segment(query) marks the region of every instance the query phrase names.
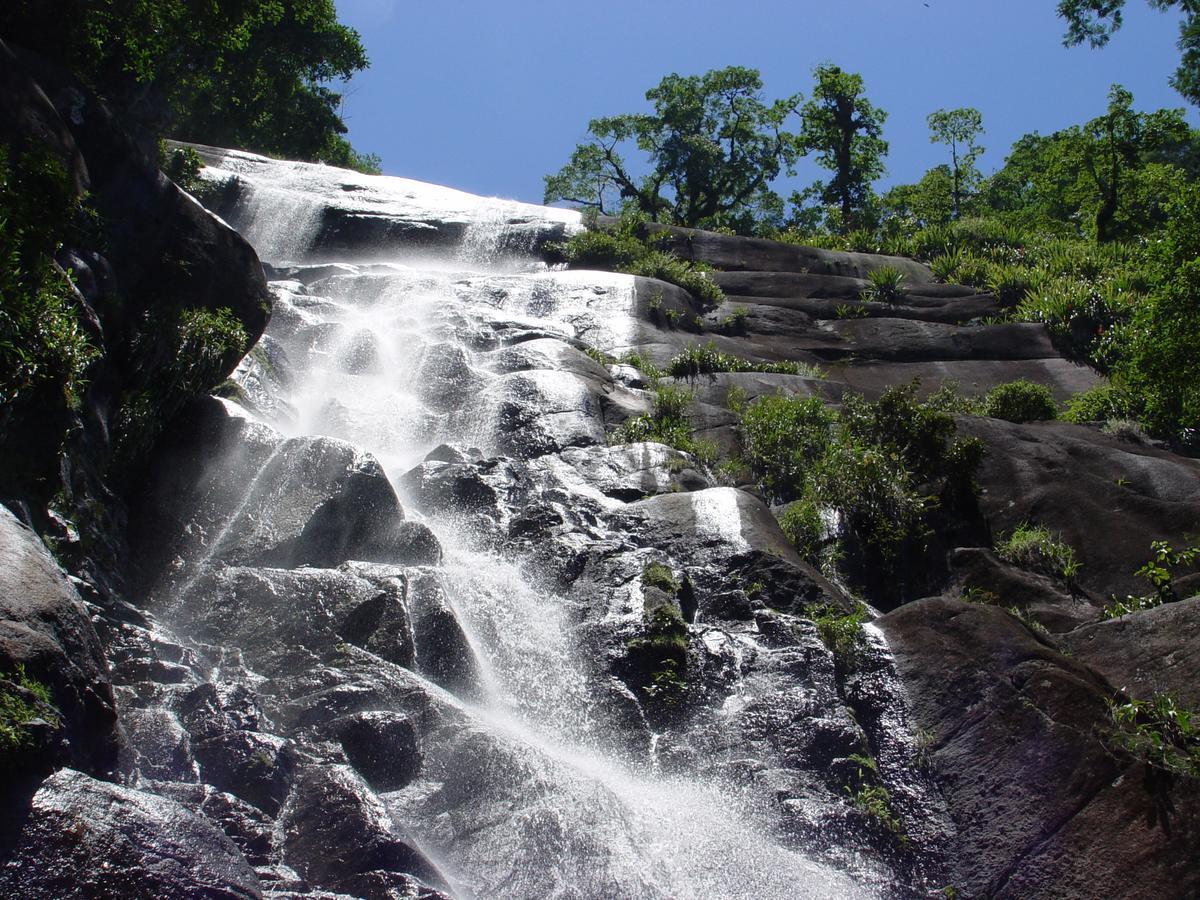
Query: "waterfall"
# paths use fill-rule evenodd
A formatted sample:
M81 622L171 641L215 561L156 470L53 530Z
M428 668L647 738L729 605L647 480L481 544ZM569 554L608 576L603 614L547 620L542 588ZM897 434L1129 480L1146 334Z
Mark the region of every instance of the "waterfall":
M455 895L463 897L735 897L776 898L877 896L888 887L884 868L852 852L812 852L781 823L765 771L760 784L718 775L706 758L691 764L677 734L672 766L661 766L659 732L643 724L644 745L614 739L614 709L634 710L633 694L602 668L589 634L624 634L641 620L642 590L627 576L613 577L606 588L564 587L538 567L539 539L523 555L507 550L497 536L516 533L515 502L445 504L422 513L414 473L429 458L487 462L496 471L520 465L527 481L543 485L545 520L581 523L594 542L641 564L660 557L632 546L604 516L625 516L626 502L595 486L606 439L600 405L614 388L609 374L578 350L584 344L615 356L637 345L639 330L634 279L607 273L551 271L513 254L532 248L538 230L577 228L573 213L468 197L442 188L230 153L205 173L210 181L238 177L245 184L232 220L278 273L275 313L259 351L246 358L237 374L249 415L284 438L327 437L348 443L378 459L410 518L430 528L443 548L441 564L423 568L420 583L441 593L476 661L473 689L426 685L441 718L425 732L422 774L407 787L379 794L397 831L434 863ZM456 222L458 245L435 250L377 245L343 260L328 252L311 252L333 202L354 212L440 227ZM714 715L722 722L750 714L778 688L776 651L747 632L727 633L706 625L703 642L713 659L726 658L731 693ZM713 488L696 495L688 512L698 539L735 557L753 549L741 530L738 492ZM561 544L586 556L588 541L568 535ZM731 748L721 760L731 773L744 763ZM810 805L822 809L842 802L828 791ZM497 476L479 492L516 490ZM753 658L770 662L759 675L743 677ZM417 640L415 669L430 676ZM665 463L671 450L640 450ZM807 788L789 781L790 803ZM797 703L810 689L796 685Z

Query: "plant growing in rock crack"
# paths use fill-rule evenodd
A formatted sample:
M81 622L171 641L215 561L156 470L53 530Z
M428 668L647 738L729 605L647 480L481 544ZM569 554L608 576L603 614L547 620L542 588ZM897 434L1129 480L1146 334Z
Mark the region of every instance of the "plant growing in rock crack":
M23 664L17 664L11 674L0 677L0 760L11 761L16 754L31 747L30 724L39 719L56 726L60 720L57 709L52 704L48 686L28 676Z
M893 808L890 794L879 782L878 765L872 756L861 754L852 754L846 758L856 764L856 774L853 782L844 788L852 804L885 827L900 843L906 843L908 839L901 822Z
M753 372L796 375L811 378L822 378L823 374L817 367L804 363L791 361L773 362L755 362L720 351L712 340L702 345L691 345L672 358L665 369L668 375L692 380L703 374L710 375L723 372Z
M1137 611L1156 607L1165 603L1176 602L1181 599L1174 587L1174 569L1192 564L1200 555L1200 546L1192 546L1176 549L1168 541L1155 541L1150 545L1154 556L1136 571L1134 575L1146 579L1154 590L1153 594L1138 596L1127 596L1122 600L1112 597L1112 603L1104 608L1102 616L1106 619L1115 618Z
M693 397L690 391L671 386L655 385L653 405L651 413L631 418L623 423L612 433L612 442L617 443L633 443L647 441L662 443L691 454L706 466L714 463L716 458L716 446L710 442L696 439L688 413Z
M866 635L863 629L866 618L865 608L857 603L853 611L848 612L838 607L828 606L820 607L809 614L822 641L832 654L839 669L846 674L857 669L868 646Z
M1109 702L1111 727L1105 736L1106 745L1111 751L1124 753L1163 773L1195 780L1200 778L1200 714L1184 708L1170 694L1160 693L1147 700L1140 700L1132 697L1115 699Z
M868 285L860 294L861 300L879 302L889 304L899 303L906 296L905 285L906 278L903 273L891 266L884 266L868 273L867 277Z
M650 562L643 570L641 578L644 596L642 633L627 643L626 650L638 688L647 699L669 706L677 702L686 689L688 630L678 600L682 585L668 565Z
M727 334L745 334L747 330L748 319L749 315L748 309L744 306L735 306L730 313L730 314L721 318L718 323L718 327L721 332Z
M1027 569L1063 579L1069 583L1081 568L1071 546L1053 535L1046 527L1025 522L1019 525L997 542L994 549L1001 559Z

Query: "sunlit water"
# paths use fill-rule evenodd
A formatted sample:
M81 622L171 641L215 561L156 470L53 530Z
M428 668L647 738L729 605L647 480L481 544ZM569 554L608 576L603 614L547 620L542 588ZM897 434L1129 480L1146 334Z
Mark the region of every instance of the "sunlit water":
M624 759L596 740L595 691L577 658L563 600L529 582L516 563L472 546L469 530L451 519L428 522L443 544L445 559L436 576L480 659L483 696L458 700L473 724L427 751L423 781L386 798L400 831L435 861L460 896L535 898L561 897L766 898L869 896L873 891L769 839L752 805L726 787L655 774L649 760ZM374 263L336 273L308 287L279 285L276 313L269 332L287 351L293 376L272 426L289 436L320 434L344 439L376 455L394 481L442 442L496 454L495 401L516 380L576 416L578 381L553 367L510 373L502 362L506 330L520 324L617 353L634 342L633 287L627 276L575 272L515 271L509 254L516 243L504 235L513 217L570 219L575 214L483 199L399 179L374 179L298 163L259 167L250 157L232 157L218 178L236 172L251 185L235 221L266 261L278 264L299 262L319 225L321 204L341 190L365 208L462 218L470 223L458 252L424 263L378 249ZM736 510L714 508L702 521L736 528ZM704 501L721 506L723 494Z

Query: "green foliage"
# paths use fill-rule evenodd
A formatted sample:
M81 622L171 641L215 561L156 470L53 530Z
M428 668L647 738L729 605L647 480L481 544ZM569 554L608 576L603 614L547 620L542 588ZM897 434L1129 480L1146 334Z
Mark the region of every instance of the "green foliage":
M703 345L690 345L670 360L665 371L669 376L696 379L699 375L726 372L753 372L796 375L811 378L821 378L824 374L813 365L790 361L768 363L751 361L719 351L714 342L710 341Z
M693 397L692 393L674 386L656 385L652 413L629 419L616 429L611 437L614 443L631 443L647 441L662 443L691 454L704 464L715 463L716 450L713 444L695 438L688 413Z
M747 308L743 306L736 306L729 314L721 319L718 325L721 332L727 334L745 334L747 330L748 312Z
M97 353L82 325L73 288L65 272L54 263L53 254L83 213L81 200L74 194L63 166L47 155L27 152L10 163L7 148L0 146L0 357L0 404L33 403L37 397L74 407L78 403L86 369Z
M984 131L980 112L973 108L960 108L951 110L942 109L930 114L927 119L931 142L944 144L951 149L951 174L950 185L952 218L959 218L967 195L980 180L980 174L974 163L985 149L976 143L978 138Z
M994 549L1001 559L1030 570L1057 577L1069 582L1079 570L1080 565L1071 546L1056 538L1043 526L1022 523L998 541Z
M630 206L655 221L684 226L752 233L778 223L784 204L769 185L781 173L792 174L798 151L794 136L782 128L799 103L799 94L769 104L762 99L762 82L757 70L733 66L696 76L669 75L645 94L654 107L653 114L630 114L594 119L588 124L589 141L577 147L564 169L545 178L545 203L562 200L608 213ZM623 156L634 147L645 159L630 166ZM639 178L635 171L648 172Z
M339 115L342 95L326 85L367 67L367 59L357 33L337 22L333 0L244 0L199 4L182 0L64 0L52 4L37 0L18 0L6 10L6 39L49 55L76 71L114 106L130 126L156 133L167 131L178 139L238 147L290 158L319 160L344 167L359 159L342 136L347 130Z
M893 304L898 303L905 297L906 293L904 285L906 280L903 273L891 266L884 266L869 272L867 276L868 286L860 295L862 300Z
M1193 564L1200 555L1200 547L1193 546L1176 549L1167 541L1155 541L1150 545L1154 556L1136 571L1134 575L1146 579L1154 590L1154 594L1139 596L1126 596L1122 601L1113 596L1112 603L1104 608L1103 617L1107 619L1119 617L1133 612L1156 607L1165 603L1177 602L1180 598L1174 587L1174 569Z
M846 612L840 608L829 606L822 607L812 612L811 616L821 640L833 655L838 666L844 672L853 672L859 665L868 645L863 626L866 620L865 608L857 604L853 612Z
M841 413L831 411L819 399L765 395L746 407L739 426L744 461L767 496L777 502L802 500L835 512L845 535L853 538L881 570L893 564L902 546L923 539L929 515L943 503L955 507L974 494L973 474L982 457L982 445L977 439L957 439L954 418L934 405L916 400L916 383L889 389L873 404L854 394L845 394Z
M664 281L681 287L693 295L705 306L715 307L724 301L725 295L718 285L708 277L709 267L703 263L681 259L666 248L672 238L668 232L649 232L644 218L635 214L621 215L616 225L610 229L587 230L573 235L565 241L547 248L550 253L558 255L573 268L588 268L620 272Z
M166 422L191 398L209 392L219 385L247 349L248 338L240 321L227 307L215 310L193 308L180 310L165 321L150 321L140 331L132 350L139 369L157 371L154 381L142 391L125 397L115 428L117 457L124 466L132 465L146 453Z
M847 758L857 766L854 782L845 786L845 790L854 806L875 819L903 843L908 842L902 824L893 809L890 794L878 781L879 776L877 763L872 757L862 754L852 754Z
M662 602L647 597L644 609L641 635L628 641L627 650L637 674L641 691L649 699L665 705L671 705L678 701L686 688L685 674L687 665L688 629L679 608L674 601ZM674 597L682 587L668 566L658 563L650 563L644 568L642 578L643 585L657 587Z
M824 536L824 524L820 508L816 503L808 499L793 501L785 507L779 518L779 525L785 535L797 549L802 557L814 564L818 562L820 546Z
M1120 386L1110 383L1102 383L1093 388L1073 395L1068 401L1061 418L1066 421L1078 424L1135 418L1135 400L1129 392Z
M1123 383L1142 403L1141 419L1151 432L1189 442L1196 441L1200 413L1200 353L1195 352L1200 343L1200 186L1193 185L1176 197L1171 206L1173 215L1162 239L1151 254L1151 276L1155 285L1147 298L1132 309L1127 326L1119 335L1122 351L1112 367Z
M159 165L165 175L184 191L193 193L202 182L199 177L203 162L197 151L190 147L180 147L169 151L164 140L160 140L158 144Z
M871 192L871 184L884 173L883 159L888 151L888 145L882 138L882 126L888 114L870 103L864 95L863 79L859 74L845 72L835 65L824 64L815 67L813 97L801 108L802 124L798 142L805 153L815 153L818 165L832 172L830 180L792 198L797 207L803 207L807 199L814 197L836 209L837 227L833 229L844 234L863 224Z
M58 711L52 704L48 687L44 684L29 677L22 664L17 664L12 675L0 676L0 759L9 760L18 752L29 748L31 744L28 725L38 718L56 725L59 721Z
M643 586L656 587L674 596L680 590L680 583L669 566L661 563L649 563L644 567L642 575Z
M1104 46L1122 25L1125 0L1059 0L1057 8L1059 16L1067 22L1068 28L1063 41L1066 46L1074 46L1086 42L1095 48ZM1200 104L1200 12L1187 0L1148 0L1151 6L1160 10L1169 10L1177 5L1184 14L1179 27L1180 34L1178 45L1181 52L1181 60L1170 80L1171 85L1192 104Z
M1052 420L1057 418L1057 408L1049 388L1043 385L1020 379L1015 381L998 385L988 392L983 402L983 414L990 417L1020 423L1033 421Z
M1200 778L1200 715L1181 707L1170 694L1156 694L1149 700L1128 699L1109 701L1111 729L1104 738L1110 750L1128 755L1150 767L1166 774L1195 780Z

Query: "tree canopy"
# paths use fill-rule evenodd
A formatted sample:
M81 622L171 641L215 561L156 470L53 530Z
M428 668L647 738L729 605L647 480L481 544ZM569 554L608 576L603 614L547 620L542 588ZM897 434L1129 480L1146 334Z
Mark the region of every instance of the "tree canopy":
M339 115L341 96L328 85L336 79L345 79L368 65L358 33L338 23L333 0L63 0L11 0L0 33L7 40L48 55L72 69L110 102L133 130L293 157L349 165L371 162L357 155L342 136L347 130Z
M1109 90L1109 107L1104 115L1046 136L1028 134L1015 143L1004 165L983 188L986 206L1024 226L1090 234L1101 241L1132 237L1165 222L1165 205L1174 191L1170 186L1186 178L1185 169L1177 162L1186 162L1192 154L1192 138L1181 109L1162 109L1145 114L1132 109L1133 95L1118 84Z
M951 200L952 214L955 219L961 214L965 193L979 182L980 174L974 163L983 152L984 148L976 143L978 138L983 132L982 117L978 110L969 107L950 110L942 109L930 114L927 118L931 142L944 144L951 149Z
M655 221L690 227L719 228L751 233L779 222L784 201L770 188L773 180L783 173L792 174L798 151L796 136L783 128L788 118L795 113L801 97L793 95L769 103L762 98L762 82L757 70L733 66L696 76L669 75L645 94L655 109L652 114L627 114L594 119L588 124L589 140L578 146L560 172L545 177L545 203L563 200L612 214L630 206ZM641 157L626 159L633 150Z
M835 205L840 213L840 228L845 231L857 226L864 208L872 195L871 184L885 172L883 161L889 147L882 137L882 126L887 117L886 112L872 105L864 95L863 79L860 75L846 72L834 65L818 65L814 70L815 83L813 97L801 108L802 126L799 139L803 152L816 152L818 165L833 172L832 178L825 184L816 186L808 194L816 193L824 203Z
M1059 16L1068 22L1063 44L1074 46L1087 42L1093 47L1103 47L1122 26L1125 0L1060 0L1057 6ZM1191 103L1200 105L1200 5L1193 0L1146 0L1154 8L1165 12L1177 6L1184 15L1179 27L1180 36L1177 45L1181 52L1180 62L1170 81L1171 85Z

